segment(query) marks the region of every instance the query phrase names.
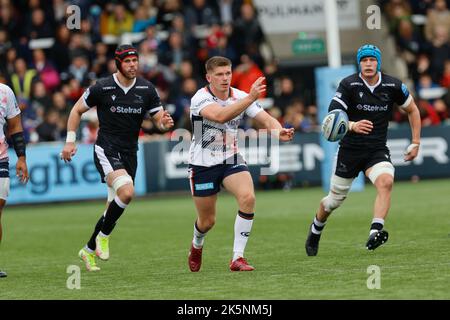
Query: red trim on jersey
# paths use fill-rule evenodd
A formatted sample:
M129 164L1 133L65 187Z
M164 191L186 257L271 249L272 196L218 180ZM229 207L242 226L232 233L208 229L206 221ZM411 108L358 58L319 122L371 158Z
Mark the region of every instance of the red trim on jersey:
M191 168L190 177L189 176L190 183L191 193L193 197L194 195L194 179L193 181L194 174L194 170L195 169Z

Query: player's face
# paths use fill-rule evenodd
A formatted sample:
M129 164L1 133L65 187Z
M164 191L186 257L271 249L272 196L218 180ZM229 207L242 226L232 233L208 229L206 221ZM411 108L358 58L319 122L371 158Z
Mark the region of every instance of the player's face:
M127 78L129 79L133 79L136 77L138 68L138 58L134 56L132 56L124 59L121 66L123 75Z
M213 70L208 73L207 74L207 79L208 81L216 90L224 92L228 91L230 86L232 75L231 66L220 66L222 67L217 67Z
M366 57L362 59L361 60L360 62L361 72L364 77L372 77L376 75L377 73L377 65L378 63L376 58L374 57Z

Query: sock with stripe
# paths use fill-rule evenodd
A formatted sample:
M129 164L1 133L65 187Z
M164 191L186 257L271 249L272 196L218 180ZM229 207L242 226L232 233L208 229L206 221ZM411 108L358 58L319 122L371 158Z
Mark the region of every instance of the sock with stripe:
M233 257L233 261L239 258L244 256L244 251L252 228L254 213L245 213L239 210L235 220L234 231L234 236Z
M311 231L313 234L320 235L325 227L326 221L325 222L321 222L315 217L313 222L311 226Z
M193 239L192 243L193 243L194 248L198 249L202 248L204 243L204 239L206 235L206 232L204 232L204 233L199 230L197 224L197 220L194 224L194 228Z
M372 221L369 235L371 235L374 233L378 232L382 230L384 226L384 219L380 218L374 218Z

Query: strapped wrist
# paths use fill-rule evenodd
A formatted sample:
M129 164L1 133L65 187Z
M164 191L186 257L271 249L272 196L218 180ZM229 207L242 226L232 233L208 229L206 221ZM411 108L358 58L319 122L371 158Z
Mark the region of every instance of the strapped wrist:
M74 131L68 131L67 134L66 139L66 143L75 143L76 139L76 132Z
M354 127L355 123L354 121L349 121L349 131L352 132Z

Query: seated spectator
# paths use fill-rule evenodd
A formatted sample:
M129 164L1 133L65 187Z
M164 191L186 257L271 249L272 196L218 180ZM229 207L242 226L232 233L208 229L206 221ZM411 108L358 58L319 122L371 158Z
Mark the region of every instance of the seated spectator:
M410 68L415 62L419 53L423 47L423 41L420 36L419 32L416 31L411 21L406 19L401 19L398 25L397 36L397 42L401 50L401 56L407 63Z
M14 65L15 69L15 73L12 74L10 80L11 86L17 98L22 98L28 100L30 99L31 90L33 83L39 79L37 72L33 69L28 69L25 60L21 58L16 60Z
M294 84L291 78L287 77L288 76L284 76L279 80L280 84L280 91L275 93L275 105L281 110L283 115L285 114L285 109L286 111L287 106L294 102L296 98L296 94L294 88Z
M53 65L47 59L45 53L42 49L34 49L33 52L33 60L35 69L38 73L41 80L45 86L47 93L51 93L58 87L60 83L60 79L59 74Z
M39 141L42 142L57 141L61 138L61 133L59 127L59 116L58 111L50 109L46 114L44 120L36 129L36 131L39 137Z
M438 114L431 104L427 101L425 100L419 99L417 105L419 109L420 115L421 117L422 127L439 125L441 122L441 120Z
M157 24L156 23L156 16L150 16L150 12L143 6L141 5L135 10L134 15L134 22L132 32L143 32L148 26Z
M123 4L119 3L115 5L115 6L112 14L109 14L107 27L106 34L109 34L118 36L126 32L131 32L133 29L134 19L132 14L127 10Z
M262 71L251 59L248 55L241 55L241 63L233 71L233 75L231 83L231 86L235 87L238 89L248 93L250 90L253 83L260 77L264 76ZM267 97L265 92L259 96L261 98Z
M449 119L449 109L444 100L442 99L438 99L434 102L433 107L437 114L441 122L441 123L446 120Z
M434 42L436 35L436 26L440 26L447 30L447 34L450 34L450 12L447 7L446 0L434 0L434 7L428 11L427 18L424 30L426 39L430 42Z
M447 28L443 26L435 26L435 36L432 45L430 57L431 64L430 68L431 74L434 81L438 82L442 75L443 70L444 66L446 60L450 59L450 51L449 34Z
M445 61L443 74L440 81L440 85L442 86L450 89L450 59L449 59Z

